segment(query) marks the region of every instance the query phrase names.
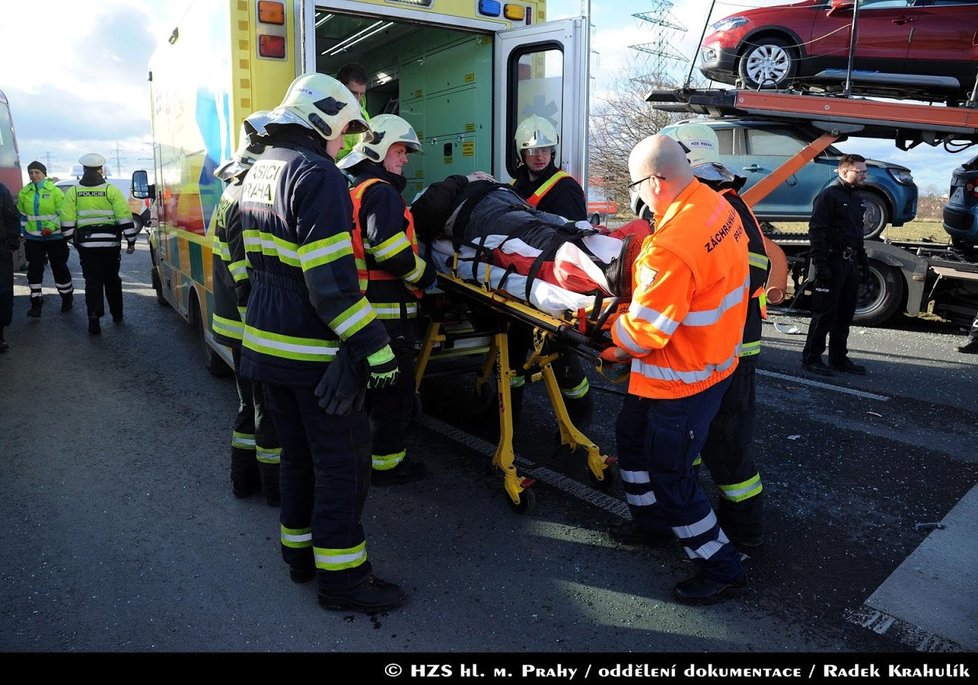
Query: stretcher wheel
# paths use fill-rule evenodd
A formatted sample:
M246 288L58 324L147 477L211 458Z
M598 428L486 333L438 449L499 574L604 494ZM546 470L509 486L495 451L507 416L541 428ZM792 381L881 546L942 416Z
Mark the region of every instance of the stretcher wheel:
M527 488L520 493L520 503L514 503L507 493L504 493L509 504L513 511L519 514L529 514L535 508L536 502L535 492L531 489Z
M619 475L617 464L609 464L604 471L604 480L599 480L589 468L586 469L588 483L591 488L605 493L610 492L614 489L618 482L620 476Z

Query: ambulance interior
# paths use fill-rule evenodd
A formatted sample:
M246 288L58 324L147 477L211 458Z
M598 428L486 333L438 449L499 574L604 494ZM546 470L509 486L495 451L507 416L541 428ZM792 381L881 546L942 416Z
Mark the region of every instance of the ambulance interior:
M503 179L516 171L515 150L508 144L506 170L493 169L493 38L491 34L428 26L387 17L352 16L318 8L315 21L317 72L334 75L345 62L360 62L369 76L366 107L371 117L385 112L403 117L415 128L423 147L423 154L412 154L403 172L408 182L404 194L408 202L427 185L452 175L481 170L488 171ZM559 97L545 97L540 88L560 88L562 64L559 46L547 45L518 49L511 61L511 82L516 84L506 122L497 123L511 133L502 136L509 142L519 120L543 101L557 103L557 110L545 112L560 130Z

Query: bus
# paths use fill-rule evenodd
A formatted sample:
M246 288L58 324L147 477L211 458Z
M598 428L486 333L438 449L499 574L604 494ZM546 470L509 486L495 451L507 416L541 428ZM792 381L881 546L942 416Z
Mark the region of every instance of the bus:
M140 196L153 195L159 217L149 233L153 286L161 303L170 305L197 330L205 365L213 374L225 373L231 352L214 341L211 329L213 217L224 186L212 173L234 150L242 119L254 111L274 109L295 76L312 71L334 75L345 62L360 62L370 75L365 103L369 114L396 113L411 123L423 144L424 154L412 155L405 169L407 202L431 182L481 169L506 182L516 174L517 154L513 141L518 122L533 113L548 118L560 133L559 167L587 182L586 138L588 70L587 19L580 17L546 23L545 1L445 0L196 0L149 63L156 185L150 190L145 171L134 182Z

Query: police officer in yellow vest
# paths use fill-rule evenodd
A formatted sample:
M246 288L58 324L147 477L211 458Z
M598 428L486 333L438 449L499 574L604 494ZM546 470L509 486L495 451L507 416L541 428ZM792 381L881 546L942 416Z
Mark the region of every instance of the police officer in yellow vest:
M43 302L42 287L45 259L50 263L56 286L62 298L61 312L71 311L73 304L73 286L70 271L67 265L69 250L62 228L60 214L64 198L62 192L46 175L46 167L38 161L33 161L27 166L31 181L19 191L17 202L17 209L26 219L23 229L26 256L28 263L28 279L31 306L27 316L40 317Z
M542 211L561 216L571 221L585 220L587 212L585 194L580 184L566 172L557 168L555 161L559 136L554 125L543 117L532 115L519 122L515 136L515 145L520 164L512 184L514 190L532 206ZM552 364L568 412L573 423L579 428L585 428L590 422L593 409L587 377L577 357L566 352ZM532 329L524 324L514 323L510 325L509 338L510 366L515 369L522 368L532 344ZM514 419L519 419L525 375L517 374L511 378L511 396L513 400Z
M435 279L435 271L419 258L412 217L401 195L407 184L402 172L410 153L420 151L421 144L412 126L398 115L381 114L371 120L372 142L359 142L338 165L356 177L351 193L354 209L353 248L362 282L366 281L366 297L387 330L400 372L399 380L392 386L370 390L366 396L372 434L372 484L379 486L409 482L423 477L427 471L424 464L406 455L406 433L414 405L415 396L413 360L417 331L418 300Z
M127 201L120 190L103 179L102 170L106 163L105 157L96 153L90 153L80 157L79 162L83 167L83 175L78 184L70 188L65 195L62 211L62 229L66 236L72 238L78 251L86 284L85 296L89 322L88 333L95 336L101 333L100 319L104 314L104 301L107 299L113 322L123 322L123 307L122 286L119 274L121 242L123 235L127 242L127 255L134 252L137 233Z

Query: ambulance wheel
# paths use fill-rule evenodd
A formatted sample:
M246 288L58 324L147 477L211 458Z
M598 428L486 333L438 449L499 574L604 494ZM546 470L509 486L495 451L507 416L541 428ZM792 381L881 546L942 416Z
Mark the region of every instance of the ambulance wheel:
M523 490L520 494L520 502L515 504L508 494L504 493L511 508L515 513L522 514L529 514L535 508L536 502L535 492L529 488Z
M586 468L587 472L587 480L588 484L592 489L607 493L612 491L616 485L619 477L618 468L616 464L610 464L604 471L604 479L600 480L594 475L590 468Z
M231 370L217 352L208 344L205 333L203 319L199 304L196 297L192 296L191 309L192 322L196 335L197 341L205 367L211 374L217 377L227 376Z

